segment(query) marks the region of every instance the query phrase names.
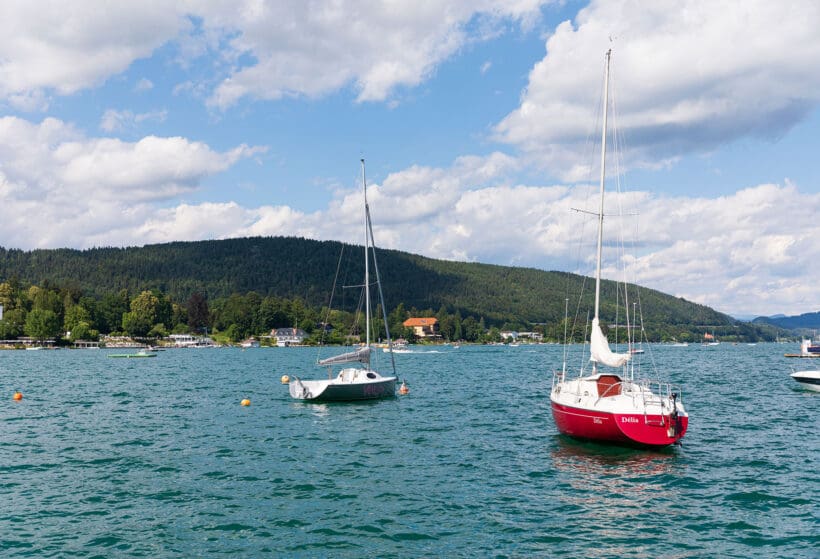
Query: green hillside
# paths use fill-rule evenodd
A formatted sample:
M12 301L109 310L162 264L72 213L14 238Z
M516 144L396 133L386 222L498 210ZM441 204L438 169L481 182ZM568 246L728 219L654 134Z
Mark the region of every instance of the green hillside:
M820 330L820 312L812 312L794 316L772 317L759 317L751 321L755 324L765 324L811 336L818 330Z
M128 248L65 249L24 251L0 249L0 282L13 278L24 284L67 287L98 298L126 289L131 295L147 289L160 291L174 301L184 302L195 292L205 293L210 301L253 291L264 297L298 298L315 309L327 304L342 247L340 242L278 237L257 237L222 240L170 243ZM512 267L436 260L393 250L378 250L378 262L389 310L402 303L406 309L440 311L485 319L487 326L546 324L557 325L564 317L566 299L571 299L571 313L586 319L587 308L591 306L591 293L577 304L584 278L573 274ZM698 339L708 330L725 339L766 339L775 335L772 327L744 324L704 306L648 289L640 289L639 295L629 293L630 302L641 298L644 322L653 339ZM347 247L339 285L356 285L363 277L362 247ZM602 319L611 322L623 320L615 314L616 284L604 281ZM343 308L354 308L356 296L352 293L339 296Z

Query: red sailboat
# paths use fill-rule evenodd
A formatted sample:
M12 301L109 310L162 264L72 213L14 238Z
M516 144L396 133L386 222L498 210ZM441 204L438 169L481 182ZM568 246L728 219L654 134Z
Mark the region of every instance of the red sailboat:
M681 389L664 382L643 380L636 380L632 352L620 353L613 352L601 327L599 315L601 282L601 268L603 237L607 112L611 50L606 55L600 186L600 206L597 214L598 228L594 313L589 340L591 371L582 369L577 377L569 378L566 369L566 358L562 370L555 373L551 393L551 408L556 425L560 433L577 438L611 443L651 447L662 447L679 442L688 428L688 415L683 406Z

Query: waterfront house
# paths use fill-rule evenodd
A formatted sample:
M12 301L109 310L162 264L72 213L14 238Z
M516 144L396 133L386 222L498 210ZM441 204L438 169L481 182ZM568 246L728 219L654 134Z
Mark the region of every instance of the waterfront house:
M436 338L440 337L438 330L438 320L433 317L421 317L417 318L410 318L404 321L403 326L406 328L413 328L416 338Z
M277 347L285 347L295 345L302 345L307 334L302 330L298 328L279 328L271 331L271 336L276 338Z

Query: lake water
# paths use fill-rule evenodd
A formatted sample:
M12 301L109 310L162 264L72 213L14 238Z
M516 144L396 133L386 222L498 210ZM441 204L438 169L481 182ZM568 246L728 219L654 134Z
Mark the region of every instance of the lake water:
M773 344L722 346L654 347L645 356L666 367L667 379L682 384L691 424L683 445L659 452L622 449L572 441L557 434L548 405L552 369L560 366L560 346L425 348L396 356L401 376L409 381L410 395L361 404L308 404L291 400L280 376L314 372L315 348L168 350L151 359L109 359L110 350L0 351L0 491L0 557L518 557L685 558L706 557L820 557L820 420L820 394L802 390L788 375L792 366L817 366L782 356L796 347ZM16 389L25 395L21 402L11 400Z

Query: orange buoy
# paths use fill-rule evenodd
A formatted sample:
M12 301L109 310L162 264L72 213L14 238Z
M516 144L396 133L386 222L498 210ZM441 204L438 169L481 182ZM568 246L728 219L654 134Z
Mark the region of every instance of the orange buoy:
M244 406L250 406L251 403L249 399L246 398L241 401L241 405Z
M399 393L403 395L405 395L409 393L409 389L404 381L403 381L399 389Z
M18 401L22 400L23 396L21 392L17 391L16 391L13 396L13 400Z

